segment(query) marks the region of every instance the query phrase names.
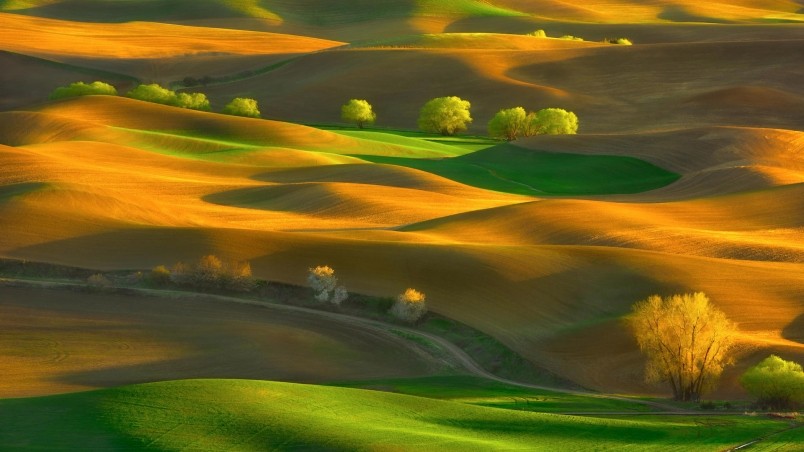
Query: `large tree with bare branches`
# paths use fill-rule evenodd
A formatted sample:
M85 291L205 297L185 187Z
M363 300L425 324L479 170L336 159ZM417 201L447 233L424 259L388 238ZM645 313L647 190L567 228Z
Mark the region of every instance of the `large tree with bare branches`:
M693 293L662 298L657 294L635 304L629 321L641 350L647 355L646 380L655 382L666 381L671 384L675 399L684 401L699 400L701 395L712 387L726 366L731 363L730 356L736 337L736 327L721 311L712 305L704 293Z

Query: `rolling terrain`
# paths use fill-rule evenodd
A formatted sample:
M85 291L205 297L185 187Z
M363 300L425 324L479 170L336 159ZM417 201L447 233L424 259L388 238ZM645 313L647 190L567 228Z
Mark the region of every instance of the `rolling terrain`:
M411 286L426 293L429 310L488 334L535 365L582 387L608 394L668 395L666 387L643 382L644 359L623 322L633 303L650 295L702 291L740 327L739 349L712 398L745 398L738 375L770 353L804 363L804 87L804 5L786 0L722 2L601 0L592 2L496 0L293 1L109 2L97 0L0 0L0 224L0 257L109 271L146 269L211 254L249 262L257 278L303 286L308 268L330 264L351 292L389 298ZM99 420L99 446L113 448L129 441L181 442L187 437L153 420L164 414L116 407L116 401L204 391L240 391L235 398L275 395L291 401L228 425L220 435L210 426L203 448L234 447L240 431L264 438L253 426L270 416L288 420L282 431L302 446L348 448L377 443L385 428L339 434L332 444L290 426L305 409L292 401L304 396L327 408L316 412L315 425L332 426L329 413L353 410L348 397L359 397L371 424L394 412L405 435L439 428L449 432L412 438L409 447L518 447L546 435L571 448L575 439L562 436L564 418L395 395L276 383L205 381L171 382L116 388L123 385L193 378L229 378L317 383L426 376L440 371L400 337L290 313L187 297L174 299L0 287L0 397L42 396L93 389L81 394L0 402L11 410L46 410L62 402ZM123 93L139 83L157 82L182 91L184 77L209 80L185 90L209 95L214 112L237 96L258 99L263 120L156 105L119 96L92 96L49 102L52 89L76 81L104 80ZM523 138L507 144L486 138L486 124L496 111L519 105L531 110L552 107L569 109L580 117L580 134ZM672 449L696 433L686 424L660 431L666 420L637 420L579 419L590 432L577 447L647 446L649 439ZM420 107L432 97L456 95L472 102L473 124L458 138L414 132ZM377 125L363 130L343 125L339 107L350 98L368 99L377 114ZM738 439L720 435L706 446L718 450L761 436L767 424ZM422 406L434 413L431 420L407 416ZM492 444L473 435L488 421ZM140 425L126 420L147 412L150 420ZM631 47L603 41L622 37L633 40ZM546 29L549 38L525 36L536 29ZM533 424L545 426L541 433L525 432ZM241 415L212 404L232 419ZM612 439L609 428L631 440ZM54 435L73 427L59 423ZM559 39L568 33L586 40Z

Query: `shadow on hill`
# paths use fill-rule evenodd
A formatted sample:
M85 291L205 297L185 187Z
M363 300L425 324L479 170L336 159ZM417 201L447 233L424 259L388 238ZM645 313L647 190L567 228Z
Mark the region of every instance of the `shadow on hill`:
M245 16L217 1L177 0L123 1L93 0L63 0L36 7L12 11L15 13L39 17L87 22L119 23L133 21L149 21L162 22L181 21L212 18L242 17Z
M675 22L691 22L714 23L726 24L732 22L727 20L697 15L690 12L682 6L678 5L667 5L657 17L659 19Z
M786 339L800 343L804 344L804 314L801 314L795 319L786 327L782 330L782 336Z
M413 16L417 6L415 0L386 0L379 2L372 0L331 1L311 0L271 0L267 2L270 9L275 11L282 17L289 20L316 26L331 26L393 18L405 18Z

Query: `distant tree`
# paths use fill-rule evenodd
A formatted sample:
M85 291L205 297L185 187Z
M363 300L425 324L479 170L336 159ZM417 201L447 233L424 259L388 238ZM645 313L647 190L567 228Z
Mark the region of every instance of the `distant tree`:
M401 320L411 323L417 322L427 311L425 302L426 298L425 294L409 287L404 293L398 295L394 303L389 312L395 317Z
M729 354L736 338L736 327L722 312L710 304L709 300L704 293L693 293L662 298L656 294L634 305L629 321L641 350L647 355L646 376L648 381L666 381L670 383L676 400L687 401L699 401L701 394L712 387L724 368L731 363Z
M246 262L231 262L226 265L220 278L221 280L221 287L227 290L241 292L248 292L255 288L256 282L252 275L250 263Z
M753 367L747 370L740 378L741 385L750 393L757 398L758 405L772 409L794 409L804 404L804 371L801 365L791 361L787 361L775 355L771 355Z
M420 129L426 132L437 133L444 135L453 135L458 132L466 130L467 124L472 122L470 111L471 103L455 96L435 98L429 101L424 105L420 112L418 123Z
M530 127L535 130L537 134L557 135L558 134L574 134L578 132L579 122L577 117L574 113L558 108L546 108L538 111L535 115L531 116L531 123Z
M175 92L154 83L155 84L142 84L137 86L128 92L126 95L131 98L148 102L167 105L176 105L177 101L177 97Z
M560 39L566 40L578 41L582 41L585 39L578 37L577 37L570 35L565 35L560 37Z
M83 82L76 82L64 87L58 87L51 93L50 98L52 100L89 95L117 95L117 91L115 87L109 84L100 81L96 81L88 84Z
M488 129L490 136L511 141L516 140L518 136L523 136L526 132L528 116L523 107L516 107L515 108L505 109L498 111L488 124Z
M192 278L194 286L202 288L216 288L220 287L220 282L221 278L224 273L224 265L221 259L214 255L207 255L200 258L198 262L192 270Z
M205 75L199 81L199 83L205 87L210 84L214 82L214 80L211 76Z
M533 32L526 34L529 36L535 37L538 38L546 38L547 36L545 31L541 29L540 29Z
M260 112L258 108L258 104L256 100L249 98L235 98L224 107L222 113L230 115L258 118L261 116Z
M171 272L164 265L160 265L153 268L150 273L150 280L154 283L160 285L164 285L168 284L171 280Z
M341 118L345 121L355 123L357 124L358 128L362 129L365 124L373 124L376 119L376 114L373 112L371 104L365 100L351 99L341 107Z
M628 39L626 38L618 38L618 39L612 41L613 44L624 45L629 46L634 44Z
M211 109L210 103L205 94L201 93L179 93L176 97L176 106L189 109L204 111L210 111Z
M87 283L90 287L99 289L103 289L111 287L112 283L107 277L100 273L91 275L87 279Z
M339 305L348 298L348 292L344 286L338 286L338 280L333 269L328 266L319 266L309 269L307 280L309 285L313 290L315 294L314 296L317 301L324 303L328 302L332 304Z

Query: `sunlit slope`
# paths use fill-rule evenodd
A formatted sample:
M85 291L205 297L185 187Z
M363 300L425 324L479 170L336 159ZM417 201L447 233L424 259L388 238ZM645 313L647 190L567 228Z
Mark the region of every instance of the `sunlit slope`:
M192 54L201 55L214 52L233 54L299 54L341 45L341 43L308 37L246 31L206 28L143 22L119 24L87 23L38 18L14 14L0 13L0 47L4 50L25 53L80 56L98 58L108 57L119 58L145 58L181 56Z
M240 92L248 92L270 107L273 114L289 120L331 122L340 122L338 108L322 109L319 105L340 105L348 98L365 98L371 102L378 116L378 124L414 129L421 106L430 98L455 94L471 102L474 121L469 130L484 134L487 122L497 110L518 105L534 110L546 107L564 108L578 113L581 133L610 133L626 131L648 131L706 125L728 125L796 129L804 120L804 95L797 76L804 53L801 39L779 41L688 43L633 46L615 46L527 52L503 50L441 49L356 49L307 55L278 69L252 79L208 88L208 95L220 101Z
M734 429L705 429L691 422L649 418L630 420L566 416L505 410L375 391L273 382L234 380L189 380L147 384L68 395L0 401L0 419L7 427L0 432L0 440L11 450L39 447L55 450L71 450L77 448L110 449L178 449L190 447L197 450L327 449L331 450L380 449L431 450L487 450L491 449L564 450L661 450L694 446L699 450L720 450L784 427L784 423L774 420L756 420Z
M248 378L319 382L348 378L365 379L374 376L425 375L435 368L401 339L313 315L228 303L194 296L157 297L83 293L69 291L0 287L0 325L0 364L4 377L0 390L0 398L57 393L143 382L189 378Z

